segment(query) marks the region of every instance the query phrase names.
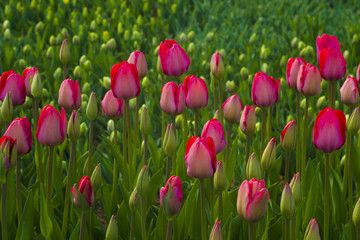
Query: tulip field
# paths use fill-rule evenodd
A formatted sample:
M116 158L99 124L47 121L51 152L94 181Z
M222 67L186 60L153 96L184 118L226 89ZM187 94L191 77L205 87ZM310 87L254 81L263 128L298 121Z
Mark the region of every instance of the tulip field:
M356 1L257 1L123 0L117 1L35 0L21 1L0 1L0 217L1 240L125 239L210 240L234 239L335 240L360 239L360 112L360 20Z

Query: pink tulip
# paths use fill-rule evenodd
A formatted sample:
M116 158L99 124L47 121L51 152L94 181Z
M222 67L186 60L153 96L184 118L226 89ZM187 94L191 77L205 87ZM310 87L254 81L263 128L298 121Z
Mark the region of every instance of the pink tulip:
M217 154L223 151L226 145L225 136L225 135L222 124L216 119L211 119L213 120L209 120L204 126L201 135L201 137L205 138L210 137L213 139L215 145L216 153Z
M321 76L326 80L331 81L335 81L339 80L345 76L346 72L346 62L343 56L340 51L331 47L327 49L322 49L320 53L320 58L319 63Z
M241 112L243 108L240 98L236 94L231 96L223 103L222 107L224 115L225 120L229 122L230 123L235 123L240 121L241 113Z
M218 78L221 78L223 76L224 72L224 66L222 58L222 55L218 52L217 52L213 54L211 60L210 67L212 75Z
M242 132L249 136L253 134L254 134L256 125L256 115L255 108L252 106L245 106L240 118L240 128Z
M118 99L113 95L113 91L111 90L109 90L105 95L101 103L103 110L104 113L107 117L116 119L121 117L123 114L123 109L124 107L123 100Z
M185 161L187 169L187 173L189 176L201 179L211 177L214 173L216 169L217 160L216 159L216 152L214 143L213 139L209 137L205 138L201 137L197 138L194 136L188 140L186 147L185 157Z
M166 216L171 217L175 216L176 215L180 212L182 199L183 198L181 181L179 177L175 176L171 176L167 181L166 185L160 189L160 202L161 206L163 209Z
M335 110L331 108L327 107L320 112L317 116L315 122L313 130L313 140L315 147L319 150L323 152L328 153L335 151L339 149L344 145L345 141L346 123L346 119L344 113L340 110Z
M174 77L178 77L180 76L187 71L190 63L191 62L189 58L183 49L178 45L176 41L172 40L167 40L166 38L165 42L161 42L159 49L159 55L162 69L164 74Z
M268 107L273 105L278 101L280 94L280 92L281 82L279 78L276 82L273 77L267 76L264 72L260 72L260 73L255 74L253 81L251 97L254 104L255 105L259 107Z
M148 70L148 68L145 56L141 51L136 50L136 51L131 53L127 61L130 63L134 64L136 66L138 73L140 79L144 78L147 74Z
M286 76L287 82L290 88L297 89L297 83L298 73L301 66L306 64L305 60L299 57L298 57L294 60L293 58L289 58L287 65L286 74Z
M69 111L76 110L80 108L81 106L81 92L80 87L78 81L74 81L70 79L65 79L62 83L59 89L59 91L58 104L62 107Z
M12 70L5 72L1 75L0 82L0 100L3 102L8 92L10 92L14 107L23 104L25 101L26 94L26 90L23 78L18 74Z
M111 86L114 96L117 98L125 100L133 98L139 95L141 90L140 89L139 76L135 65L126 61L123 61L118 64L113 65L111 72Z
M349 106L353 106L358 104L360 99L360 92L358 80L355 79L350 76L348 76L340 89L341 97L341 101L345 104Z
M10 125L7 129L4 134L4 136L8 136L14 139L17 139L17 154L19 155L23 155L31 151L32 147L32 132L29 120L26 118L18 118L14 120L13 120Z
M73 201L78 207L82 209L86 209L90 208L93 204L94 200L94 194L91 182L89 177L87 176L83 176L79 182L79 186L78 190L75 183L72 189L71 187L71 193L72 191L74 197ZM85 199L86 203L82 200ZM82 194L82 197L79 195Z
M331 47L339 51L341 51L340 45L336 37L337 36L330 36L327 34L323 34L322 36L318 36L316 41L317 55L317 59L319 63L320 61L320 54L322 49L327 49L330 47Z
M67 125L65 109L62 108L60 116L59 112L52 106L48 105L42 109L39 120L37 126L36 136L39 142L44 145L49 146L55 146L61 144L65 140Z
M301 66L298 73L297 84L297 90L302 94L307 97L314 96L320 94L321 90L321 83L322 79L321 78L320 73L317 67L309 63L305 63L307 64Z
M161 95L160 104L161 108L166 114L173 115L177 115L181 114L184 110L185 106L185 95L184 88L183 84L179 84L179 86L177 86L175 82L168 82L163 86Z
M35 74L38 73L38 69L34 67L30 67L32 68L26 68L23 72L22 78L23 78L25 85L26 91L26 95L30 97L32 97L31 90L31 85L30 78L33 79Z
M359 82L360 81L360 62L356 72L356 78Z
M262 219L265 215L267 211L268 204L269 198L269 193L265 186L265 184L263 180L260 181L254 178L249 181L248 180L244 180L239 189L237 199L237 209L238 213L241 218L253 223L257 222Z
M203 79L195 77L194 75L190 75L192 76L187 76L184 81L185 95L185 100L186 106L192 109L199 109L204 107L207 106L208 102L208 92L207 87Z

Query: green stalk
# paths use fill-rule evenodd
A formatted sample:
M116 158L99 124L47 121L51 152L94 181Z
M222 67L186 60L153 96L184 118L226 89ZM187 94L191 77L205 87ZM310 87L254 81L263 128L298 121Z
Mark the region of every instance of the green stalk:
M165 114L162 110L162 125L161 140L161 150L160 157L161 163L164 157L164 139L166 127L166 121L165 117L167 116Z
M215 86L213 94L214 100L214 114L218 108L219 110L220 112L220 107L218 106L217 99L218 95L217 94L216 88Z
M300 107L300 96L299 92L296 92L296 122L297 120L296 127L296 149L296 172L300 172L301 168L301 137L300 132L301 126Z
M222 219L222 213L223 209L222 204L222 192L219 192L218 203L218 221L221 221Z
M93 145L93 135L94 135L93 131L94 125L94 121L90 121L89 126L89 140L88 151L87 168L87 176L91 176L92 170L92 159Z
M134 172L135 171L131 168L132 164L130 161L132 158L132 147L131 130L130 113L130 111L129 100L125 100L125 103L127 112L126 116L127 120L127 125L128 133L127 131L128 141L128 155L129 173L129 179L130 179L129 183L133 183L134 179L133 176Z
M123 121L123 174L122 172L124 181L126 187L129 187L129 185L128 171L127 164L128 166L127 160L128 162L127 155L127 125L126 116L127 112L126 109L126 105L124 106Z
M20 221L22 214L22 204L21 187L21 175L20 170L21 166L20 163L20 159L21 158L17 157L16 172L16 192L17 202L18 218L18 222L20 225Z
M346 199L347 195L348 186L349 182L348 178L349 168L348 166L349 160L349 141L350 136L347 132L346 136L345 149L345 158L344 169L343 186L343 199ZM349 212L351 212L350 208L349 207Z
M289 165L290 161L290 152L286 152L285 168L285 182L287 183L289 180L289 167L290 163Z
M254 223L248 222L248 228L249 240L256 240L256 223Z
M305 176L306 158L307 137L307 128L308 114L309 100L307 96L306 98L306 102L304 112L304 117L303 132L302 151L301 165L301 169L300 176ZM303 180L301 182L302 187L301 191L302 191L303 198L306 198L305 184L304 177Z
M129 240L133 240L134 231L135 225L135 211L132 211L131 214L131 220L130 231L130 235Z
M290 225L290 221L289 219L285 219L285 231L284 240L290 240L290 230L291 232Z
M80 240L84 240L85 231L86 221L86 215L84 210L82 210L81 217L81 221L80 234L79 238Z
M219 104L220 118L220 122L223 123L223 112L222 105L223 101L222 94L222 88L221 79L219 78L215 78L218 80L219 88Z
M356 239L359 240L360 240L360 229L357 229L357 234Z
M352 174L352 159L351 161L352 145L353 138L351 135L349 138L349 142L347 143L349 146L349 158L347 159L348 161L348 193L349 193L348 197L349 201L348 200L349 208L349 213L351 213L353 209L353 193ZM351 235L349 236L353 236L354 230L354 225L351 220L350 223L350 231Z
M63 80L67 79L66 78L66 63L63 63Z
M291 239L294 240L296 239L296 214L294 214L291 220Z
M268 120L268 125L267 123L268 130L268 134L267 136L271 137L272 135L272 106L269 107Z
M182 114L183 116L183 122L184 120L183 124L184 124L183 129L184 133L183 131L183 138L185 141L186 143L188 139L188 132L187 117L186 110L185 108Z
M146 211L145 206L146 208L145 203L145 197L141 196L141 228L142 236L142 240L146 240Z
M199 179L200 181L200 186L201 204L201 240L206 240L207 238L207 228L206 221L205 204L205 188L204 181L203 179Z
M5 183L3 183L2 188L2 209L1 213L2 217L1 219L2 231L2 240L7 240L7 227L6 210L6 201L7 183L7 172L6 175Z
M112 194L112 200L113 204L112 205L116 204L117 187L118 179L118 169L117 162L114 156L113 161L113 178L112 191L111 196ZM115 118L114 123L114 145L116 149L117 147L117 126L118 122Z
M169 220L168 223L166 236L166 240L171 240L172 233L172 229L173 221L171 220Z
M229 157L231 141L231 135L232 125L233 124L229 123L227 131L227 135L225 156L225 168L226 172L228 168Z
M144 137L144 146L143 161L143 165L147 165L147 155L146 157L147 152L148 138L148 137L146 134Z
M266 108L262 108L262 114L261 131L261 150L260 148L261 156L263 152L265 147L266 133Z
M264 174L264 179L265 187L268 187L267 182L268 184L268 171L265 171Z
M38 175L37 177L41 184L42 182L43 184L43 178L42 159L40 156L40 151L41 151L39 143L37 139L38 138L34 138L35 152L35 157L38 171ZM34 97L33 102L33 109L34 127L34 134L36 133L38 120L38 108L39 102L38 104L39 99L38 97Z
M196 136L197 138L198 134L198 127L199 121L198 110L196 109L194 110L195 114L195 131L194 136Z
M214 175L210 177L210 192L209 197L210 213L210 222L213 222L214 221L214 217L215 213L214 212L215 208L214 203Z
M323 237L324 235L324 240L328 240L329 238L329 207L330 189L330 180L329 182L330 174L330 170L329 153L325 153L325 159L326 157L325 166L325 190L324 209L324 230Z
M172 157L168 156L167 161L166 170L166 174L165 178L166 182L168 178L169 180L170 172L170 166L172 159Z
M53 158L53 154L54 148L55 147L51 146L49 148L49 159L48 168L47 185L47 208L48 216L51 216L51 204L52 186L52 172Z
M246 136L246 150L245 161L244 161L246 164L249 158L250 150L250 136Z
M329 107L334 108L335 106L335 102L336 94L335 89L336 91L336 82L334 81L328 81L329 93Z

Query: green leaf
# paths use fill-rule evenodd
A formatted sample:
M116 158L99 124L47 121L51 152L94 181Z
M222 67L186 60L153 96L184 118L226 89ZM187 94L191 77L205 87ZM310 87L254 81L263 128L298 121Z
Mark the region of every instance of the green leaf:
M311 185L309 193L307 196L306 202L305 213L302 224L302 225L305 230L311 218L313 219L316 208L319 197L321 198L321 192L322 192L320 188L320 174L319 176L320 168L320 162L319 162L315 171L313 180L311 183Z
M22 240L29 240L33 239L34 231L33 229L34 225L34 203L33 192L34 191L30 190L24 206L23 212L21 218L20 223L18 227L16 239L17 240L21 239Z
M110 188L108 184L103 184L102 191L102 197L104 209L105 214L107 219L110 219L111 213L111 202L112 204L111 193Z
M226 167L225 172L226 170L226 176L228 183L228 185L230 185L233 179L234 175L235 167L237 158L236 157L237 148L235 144L237 143L237 141L238 137L236 137L234 141L230 144L231 148L229 158L229 162L228 163L224 163Z
M43 235L47 240L52 238L51 237L53 231L53 227L51 219L48 215L47 210L47 203L44 195L44 191L42 185L40 188L40 207L41 205L40 214L40 227L42 235Z

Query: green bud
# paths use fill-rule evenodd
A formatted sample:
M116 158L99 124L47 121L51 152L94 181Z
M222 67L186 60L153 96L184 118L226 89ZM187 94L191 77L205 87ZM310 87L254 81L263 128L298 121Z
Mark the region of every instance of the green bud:
M249 41L250 44L253 44L257 39L257 34L255 33L253 33L250 38Z
M68 31L67 28L62 28L61 33L64 38L69 38L70 36Z
M268 48L267 49L265 45L262 45L261 47L260 54L260 58L262 59L266 59L268 56L270 52Z
M287 63L287 59L286 56L283 55L281 58L280 62L280 66L281 68L285 67Z
M345 50L343 54L345 61L348 61L349 55L349 51L347 50Z
M30 51L31 53L31 48L29 44L26 44L23 48L23 54L25 55L29 55Z
M78 117L78 113L74 110L72 113L68 122L67 131L67 133L71 141L75 141L79 139L80 135L80 122Z
M114 130L114 120L110 119L107 123L107 129L109 132L113 132Z
M1 110L2 116L5 121L6 122L10 122L12 120L13 116L13 102L11 97L11 93L9 91L6 95L4 100L1 106Z
M107 41L106 46L109 50L115 50L116 48L116 42L114 38L111 38L111 39Z
M286 183L282 193L281 201L280 205L280 209L283 217L287 219L288 220L292 218L295 213L295 200L292 193L291 189L288 183Z
M110 77L103 77L101 81L100 81L101 83L105 88L110 90L111 88L111 81Z
M59 56L61 63L65 64L69 61L70 57L70 53L68 44L68 40L66 38L63 42L61 47L60 50Z
M46 52L46 57L50 59L53 58L54 52L52 45L51 47L50 45Z
M42 31L44 27L44 23L41 21L37 23L35 27L35 31L38 32L42 32Z
M42 86L42 81L39 72L37 71L34 76L31 82L31 94L35 97L40 97L42 95L42 91L43 87Z
M195 46L193 42L189 42L191 43L188 45L187 52L191 54L192 53L194 52L195 48Z
M352 39L352 43L353 45L357 43L359 40L359 35L358 34L354 34Z
M130 196L129 201L129 206L132 211L135 211L137 208L139 204L139 199L138 195L139 196L137 192L137 189L136 186Z
M230 93L234 91L235 91L236 85L234 80L230 80L226 81L226 83L225 90Z
M325 96L321 96L320 98L319 96L318 102L317 100L316 107L319 109L324 109L327 105L327 101Z
M173 124L168 124L167 127L164 137L164 150L167 155L167 156L171 157L175 155L176 153L176 139L175 135L174 128Z
M292 191L293 197L294 195L295 203L298 205L301 201L301 189L300 178L300 174L298 173L296 173L293 177L290 183L290 187Z
M249 72L247 68L246 67L242 67L240 71L241 78L243 79L247 79L249 75Z
M3 23L3 28L4 30L10 28L10 21L9 20L5 20Z
M321 237L320 237L318 224L314 218L312 219L311 219L305 232L304 240L321 240Z
M214 32L209 32L206 36L206 40L209 42L211 42L214 36Z
M118 35L121 35L123 33L123 29L122 24L120 21L117 26L117 31Z
M178 129L182 129L182 128L184 124L184 122L183 115L177 115L175 118L175 128Z
M146 106L142 108L141 116L140 121L140 130L143 135L148 135L150 133L151 127L151 123L150 118L147 107Z
M61 68L59 66L55 71L53 75L54 79L56 80L60 80L61 79L63 75L62 76L63 73Z
M87 59L86 55L82 55L80 58L79 63L79 65L83 67L85 63L85 62Z
M356 107L350 116L348 120L347 126L347 130L350 135L352 136L356 134L359 130L360 121L359 114L359 109L360 108Z
M124 33L124 38L123 36L124 40L129 40L130 36L130 32L127 28Z
M286 125L284 129L281 133L281 145L283 149L287 152L291 152L295 147L296 143L296 122L293 120Z
M21 69L25 69L27 65L26 61L24 59L20 59L19 62L19 66Z
M104 42L106 42L110 39L110 35L108 31L103 31L102 36Z
M51 35L49 39L49 42L51 46L55 46L56 44L56 37L53 35Z
M217 109L214 114L213 119L218 119L216 120L220 121L220 114L218 109Z
M98 34L94 32L90 32L89 35L89 39L91 43L93 43L97 42L98 38Z
M263 176L262 175L260 166L255 153L252 153L249 158L246 165L246 176L249 180L253 178L260 179L262 179Z
M80 37L78 35L74 35L72 39L72 43L75 45L78 45L80 42Z
M262 63L261 67L261 71L266 72L267 72L268 68L268 64L266 63Z
M84 136L84 135L88 130L87 124L84 122L80 124L80 136Z
M91 31L95 31L97 27L96 21L94 20L92 20L90 24L90 29Z
M6 29L4 33L4 39L8 41L9 40L10 40L12 36L11 31L10 29Z
M171 7L172 13L173 14L175 15L177 11L177 5L175 2L174 5L173 3Z
M239 61L242 62L244 60L245 56L245 54L241 53L239 57Z
M161 63L160 58L158 55L157 62L157 71L159 74L163 74Z
M101 166L99 162L95 168L92 173L91 177L91 181L94 192L95 192L100 189L100 188L102 184L102 179Z
M360 197L356 204L354 208L352 218L353 222L357 229L360 229Z
M85 71L86 70L88 71L91 70L92 67L91 62L91 61L87 59L84 64Z
M115 138L115 133L113 130L110 135L110 140L112 143L116 143L114 142ZM120 133L121 132L117 131L117 140L116 138L118 144L120 141Z
M82 87L82 92L88 94L90 93L90 86L89 82L86 82Z
M274 138L272 138L269 142L265 149L261 158L261 164L262 168L266 171L268 171L273 168L274 164L275 166L276 154L276 139Z
M118 224L117 224L115 215L112 215L108 226L106 232L105 240L117 240L118 238Z
M195 36L195 35L194 31L190 31L188 34L188 36L187 36L190 41L193 41Z
M140 196L144 197L148 193L149 187L149 179L148 166L146 165L144 165L140 172L138 176L136 187L137 192Z
M305 48L306 46L306 45L303 41L299 41L301 42L298 42L298 50L301 50Z
M180 43L184 43L186 41L187 37L185 33L183 32L182 32L179 37L179 41Z
M94 121L96 118L98 114L98 108L96 100L96 97L94 92L92 92L89 99L86 111L87 118L91 121Z
M222 161L218 161L217 164L216 171L214 175L214 186L217 191L221 192L225 190L227 184L227 180L226 176L222 163Z
M76 79L82 79L82 70L80 66L76 66L73 71L73 74Z
M291 47L293 48L297 48L298 42L298 38L296 37L294 37L291 42Z

